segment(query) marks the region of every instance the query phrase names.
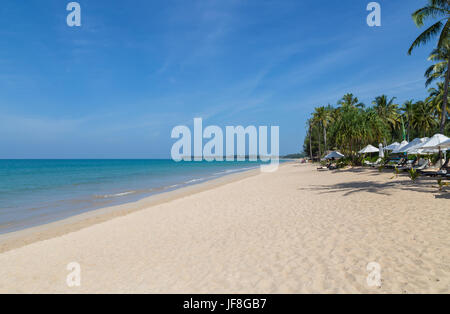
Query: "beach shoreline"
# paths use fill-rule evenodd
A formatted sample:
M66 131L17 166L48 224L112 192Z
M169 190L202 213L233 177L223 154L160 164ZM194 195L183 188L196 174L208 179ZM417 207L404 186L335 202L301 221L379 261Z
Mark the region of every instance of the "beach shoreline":
M89 226L103 222L153 206L203 191L209 190L219 186L237 181L252 176L257 175L260 171L260 167L228 174L196 184L189 185L178 188L147 196L137 201L127 202L122 204L94 209L62 219L21 229L16 231L0 234L0 254L4 252L24 246L35 242L53 238L59 236L82 229Z
M67 232L59 234L34 234L39 240L0 253L0 292L11 293L297 293L450 293L450 234L450 208L447 192L439 192L435 183L424 181L413 183L406 175L391 179L392 172L379 172L375 169L357 168L319 172L314 165L306 165L296 162L282 164L277 172L263 173L256 170L221 178L221 182L206 182L203 187L194 186L177 197L163 200L136 211L128 205L130 213L93 222L70 232L65 225L59 226ZM73 288L67 285L68 265L74 262L81 266L81 285ZM380 265L380 286L368 284L373 270L369 265Z

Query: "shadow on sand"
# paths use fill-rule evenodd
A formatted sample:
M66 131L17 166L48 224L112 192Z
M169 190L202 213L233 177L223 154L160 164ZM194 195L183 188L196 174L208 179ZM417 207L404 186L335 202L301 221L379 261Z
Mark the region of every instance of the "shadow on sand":
M450 194L448 190L439 191L436 180L418 180L415 182L411 181L406 175L402 174L398 178L390 180L389 179L385 182L373 181L356 181L325 185L316 185L305 188L299 188L299 190L319 191L320 194L339 193L344 192L344 196L347 196L356 193L362 192L380 194L378 195L391 195L393 190L400 190L411 191L421 193L433 194L438 199L450 199ZM334 174L339 175L339 173L359 173L367 175L376 176L381 175L377 169L355 168L333 171Z
M436 199L450 199L450 193L448 192L441 192L440 194L436 195L435 196Z

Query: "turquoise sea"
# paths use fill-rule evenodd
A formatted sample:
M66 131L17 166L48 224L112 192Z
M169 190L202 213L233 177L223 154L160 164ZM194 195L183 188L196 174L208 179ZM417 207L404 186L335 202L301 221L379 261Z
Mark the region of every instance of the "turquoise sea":
M213 179L230 173L243 171L258 167L262 163L249 161L237 162L175 162L171 160L0 160L0 234L14 231L33 226L50 222L91 210L138 200L144 197Z

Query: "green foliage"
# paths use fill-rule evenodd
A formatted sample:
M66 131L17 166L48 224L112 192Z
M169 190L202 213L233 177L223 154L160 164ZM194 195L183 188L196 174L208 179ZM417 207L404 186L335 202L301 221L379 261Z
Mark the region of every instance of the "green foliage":
M304 151L310 156L310 139L311 141L311 152L313 156L324 155L326 146L328 150L338 150L346 156L351 158L353 164L361 164L364 160L358 160L358 151L369 143L377 147L379 143L391 143L395 141L401 142L403 138L402 120L404 124L405 130L409 140L418 137L429 137L439 131L439 119L441 114L438 109L442 101L442 87L438 93L431 89L432 94L424 101L408 101L402 106L395 104L395 97L390 97L383 95L376 97L372 107L367 107L360 103L357 98L350 94L345 95L338 103L337 107L329 106L317 108L310 120L312 124L308 126L308 132L304 142ZM379 156L372 156L371 161L375 161Z
M418 102L414 104L414 109L413 107L414 113L412 119L412 124L414 128L422 132L422 136L424 137L429 134L431 129L432 130L438 125L438 121L436 116L433 111L433 109L429 102L422 101L418 101Z
M310 119L307 126L308 133L304 143L304 150L309 155L320 157L328 149L337 149L352 159L352 164L358 164L357 151L369 143L377 147L380 142L386 144L395 141L403 141L405 132L408 140L418 137L428 137L438 132L445 134L450 132L448 117L450 113L448 89L449 81L448 69L450 52L450 0L428 0L426 6L416 11L412 15L413 20L419 28L431 21L432 22L417 38L412 44L408 52L410 55L416 47L427 44L434 39L438 39L434 49L431 53L428 60L434 63L425 71L426 87L433 82L438 81L435 87L428 89L429 97L422 101L409 100L401 106L395 103L396 98L383 95L377 96L372 102L373 107L367 107L352 93L345 94L337 103L336 107L330 106L318 106Z
M377 154L373 156L367 156L363 158L362 158L361 162L363 165L365 161L373 163L377 161L379 158L379 157Z
M418 36L416 40L412 44L408 51L409 55L417 47L426 44L434 38L439 37L437 47L440 48L449 46L449 30L450 26L449 22L450 10L450 5L448 0L429 0L428 5L414 12L412 15L413 20L418 27L424 26L426 20L431 19L438 19L434 23Z
M426 100L427 103L431 112L440 119L442 118L442 108L444 97L445 90L444 89L444 83L442 82L438 82L437 84L437 88L431 88L428 90L429 94L429 96ZM450 106L447 106L446 114L447 116L450 112ZM447 100L450 100L449 96L447 96Z
M439 190L440 191L442 191L445 185L446 186L450 186L450 183L446 182L442 182L444 181L442 179L438 179L437 182L438 182Z
M409 176L414 183L419 176L419 174L415 169L411 169L409 171L408 170Z
M398 177L400 173L399 169L396 167L394 169L394 176L390 178L392 179L397 178L398 178Z
M351 165L351 160L348 158L343 158L339 160L338 160L336 164L338 168L343 168L347 167Z
M435 48L431 53L428 60L435 63L429 67L426 71L424 76L427 78L426 87L436 80L441 80L445 79L445 77L448 67L448 57L450 53L448 47L444 47L440 48Z
M387 95L383 95L376 97L374 101L373 100L374 109L379 118L387 125L393 130L398 128L400 124L400 115L398 105L394 103L396 97L392 97L389 101Z
M439 160L439 155L437 154L433 154L431 157L431 162L432 164L436 164Z
M439 125L439 130L441 134L445 131L448 118L446 113L448 104L448 97L449 73L448 63L449 55L448 50L450 46L450 0L428 0L428 4L424 7L414 12L412 15L413 20L418 27L424 26L426 20L434 20L432 25L427 27L414 41L408 51L409 55L417 47L427 44L434 39L437 38L436 48L430 57L431 61L439 61L434 65L426 70L425 75L427 79L426 86L435 80L444 78L443 100L441 104L441 115Z

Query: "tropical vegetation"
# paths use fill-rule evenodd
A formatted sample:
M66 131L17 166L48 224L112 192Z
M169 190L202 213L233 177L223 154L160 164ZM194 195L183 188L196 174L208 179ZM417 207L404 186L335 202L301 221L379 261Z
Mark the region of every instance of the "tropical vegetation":
M425 29L410 46L408 53L409 55L418 47L437 40L434 48L431 52L428 59L432 64L425 70L426 85L429 96L421 100L408 100L400 105L396 97L381 95L374 97L372 103L367 106L351 93L345 94L335 105L317 106L307 122L307 135L304 142L303 151L312 158L323 158L325 151L338 149L347 156L356 157L359 150L369 143L377 147L380 142L384 145L397 141L411 140L417 137L429 137L436 133L450 135L449 118L450 111L449 100L449 87L450 73L449 69L450 47L450 0L427 0L427 5L412 14L413 21L420 28L424 26L427 20L432 20L432 25Z
M336 106L318 106L307 123L307 135L304 142L303 151L312 158L323 157L326 151L333 150L338 150L347 156L356 156L358 151L370 143L377 147L379 143L386 145L395 141L400 142L404 140L409 141L417 137L430 137L440 131L439 123L442 113L440 106L442 102L443 84L438 84L438 88L431 88L429 97L420 101L409 100L401 105L396 102L396 98L383 95L375 97L371 105L367 106L359 101L353 94L346 94L338 101ZM447 123L443 133L447 135L450 134L450 124ZM447 121L448 119L449 108L447 105Z
M423 27L427 19L435 19L434 23L418 36L414 41L408 51L410 55L414 49L429 42L438 37L438 42L430 57L432 60L441 61L434 66L440 68L440 72L436 73L437 69L430 71L428 69L425 75L428 78L427 83L428 85L433 79L444 77L443 99L441 109L442 112L446 112L448 104L448 90L450 75L448 64L450 45L450 0L428 0L428 4L424 7L414 12L412 16L414 23L419 27ZM440 132L443 133L445 128L446 120L446 114L442 114L440 121ZM431 81L429 75L435 73L435 77L431 76Z

